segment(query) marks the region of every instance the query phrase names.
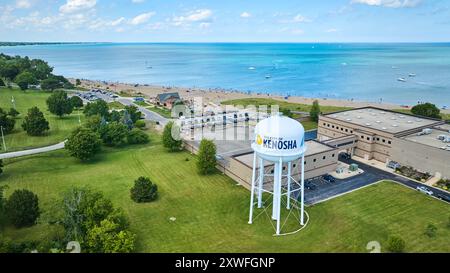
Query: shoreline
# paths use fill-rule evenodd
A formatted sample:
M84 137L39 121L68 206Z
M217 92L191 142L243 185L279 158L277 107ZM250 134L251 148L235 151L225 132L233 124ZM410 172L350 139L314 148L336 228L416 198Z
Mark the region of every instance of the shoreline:
M109 86L109 90L118 93L123 92L138 96L144 96L148 98L153 98L162 93L178 92L182 98L188 100L197 97L202 97L205 103L213 103L219 106L223 101L248 98L261 98L278 100L284 102L312 105L314 100L318 100L320 105L329 106L346 107L357 108L371 106L392 110L399 109L411 109L412 105L407 106L394 103L384 102L379 103L375 102L370 102L351 99L310 98L309 97L293 96L286 98L282 96L273 94L251 93L235 90L231 91L218 88L211 89L201 88L175 87L170 86L146 85L95 80L81 79L81 87L89 89L98 88L106 90ZM450 114L450 109L440 109L442 113ZM74 78L68 78L72 83L76 83Z

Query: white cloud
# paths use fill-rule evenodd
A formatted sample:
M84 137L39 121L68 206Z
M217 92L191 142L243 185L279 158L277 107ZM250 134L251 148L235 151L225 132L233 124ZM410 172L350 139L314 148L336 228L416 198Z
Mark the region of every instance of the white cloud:
M197 9L199 10L192 11L187 14L183 16L174 17L172 21L175 26L186 26L193 22L204 23L211 23L212 19L212 11L208 9Z
M296 23L311 22L311 20L307 18L300 14L297 14L292 20L292 22Z
M16 0L16 8L21 9L27 9L31 7L31 2L28 0Z
M132 0L132 3L137 3L138 4L143 3L146 1L144 0Z
M421 0L352 0L351 3L354 4L364 4L372 6L378 6L392 8L401 8L414 7L420 4Z
M155 15L155 12L147 12L149 13L144 13L137 16L133 18L130 22L130 24L134 25L138 25L146 23L151 17Z
M96 0L67 0L66 4L62 5L59 10L63 13L69 13L78 12L84 10L90 9L96 6Z
M243 18L250 18L252 15L248 12L244 12L242 13L241 13L240 17Z

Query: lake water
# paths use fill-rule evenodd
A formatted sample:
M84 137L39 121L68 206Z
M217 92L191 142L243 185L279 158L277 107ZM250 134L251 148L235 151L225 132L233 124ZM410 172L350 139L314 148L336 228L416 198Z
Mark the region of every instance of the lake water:
M54 72L68 77L156 85L190 87L216 88L283 95L360 100L377 102L381 101L412 105L420 101L428 101L441 106L450 106L450 44L250 44L108 44L39 45L33 46L0 47L0 52L12 55L18 55L44 59L54 66ZM401 77L406 81L398 81Z

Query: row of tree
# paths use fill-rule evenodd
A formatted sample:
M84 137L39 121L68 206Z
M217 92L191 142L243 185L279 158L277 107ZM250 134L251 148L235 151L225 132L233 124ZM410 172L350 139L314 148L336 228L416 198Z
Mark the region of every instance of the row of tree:
M30 85L36 85L40 83L41 89L52 91L59 88L73 88L73 86L65 77L56 75L53 74L53 67L49 66L47 62L39 59L31 59L27 57L14 56L9 56L4 54L0 54L0 86L5 85L3 79L9 83L12 82L16 83L22 90L28 89Z

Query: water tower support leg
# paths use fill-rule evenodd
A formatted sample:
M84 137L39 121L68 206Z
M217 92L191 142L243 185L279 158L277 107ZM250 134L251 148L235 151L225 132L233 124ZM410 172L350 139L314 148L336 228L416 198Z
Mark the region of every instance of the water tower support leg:
M289 162L288 165L287 183L287 209L290 209L290 204L291 188L291 162Z
M253 164L252 178L251 191L250 205L249 220L248 224L252 224L253 209L254 195L255 187L255 183L256 165L256 152L254 153Z
M278 162L275 162L274 165L273 184L273 193L272 212L272 220L277 220L278 218L278 206L277 208L278 202L278 193L279 183L278 178L280 174L280 171L281 167Z
M259 175L258 192L258 208L262 208L262 194L264 179L264 161L261 157L259 160Z
M301 160L301 212L300 221L301 225L304 225L304 171L305 167L304 160L304 155L303 153Z
M278 180L277 187L277 229L276 234L278 235L280 234L280 230L281 208L281 192L282 168L282 162L281 157L278 164L278 168L279 168L277 180Z

